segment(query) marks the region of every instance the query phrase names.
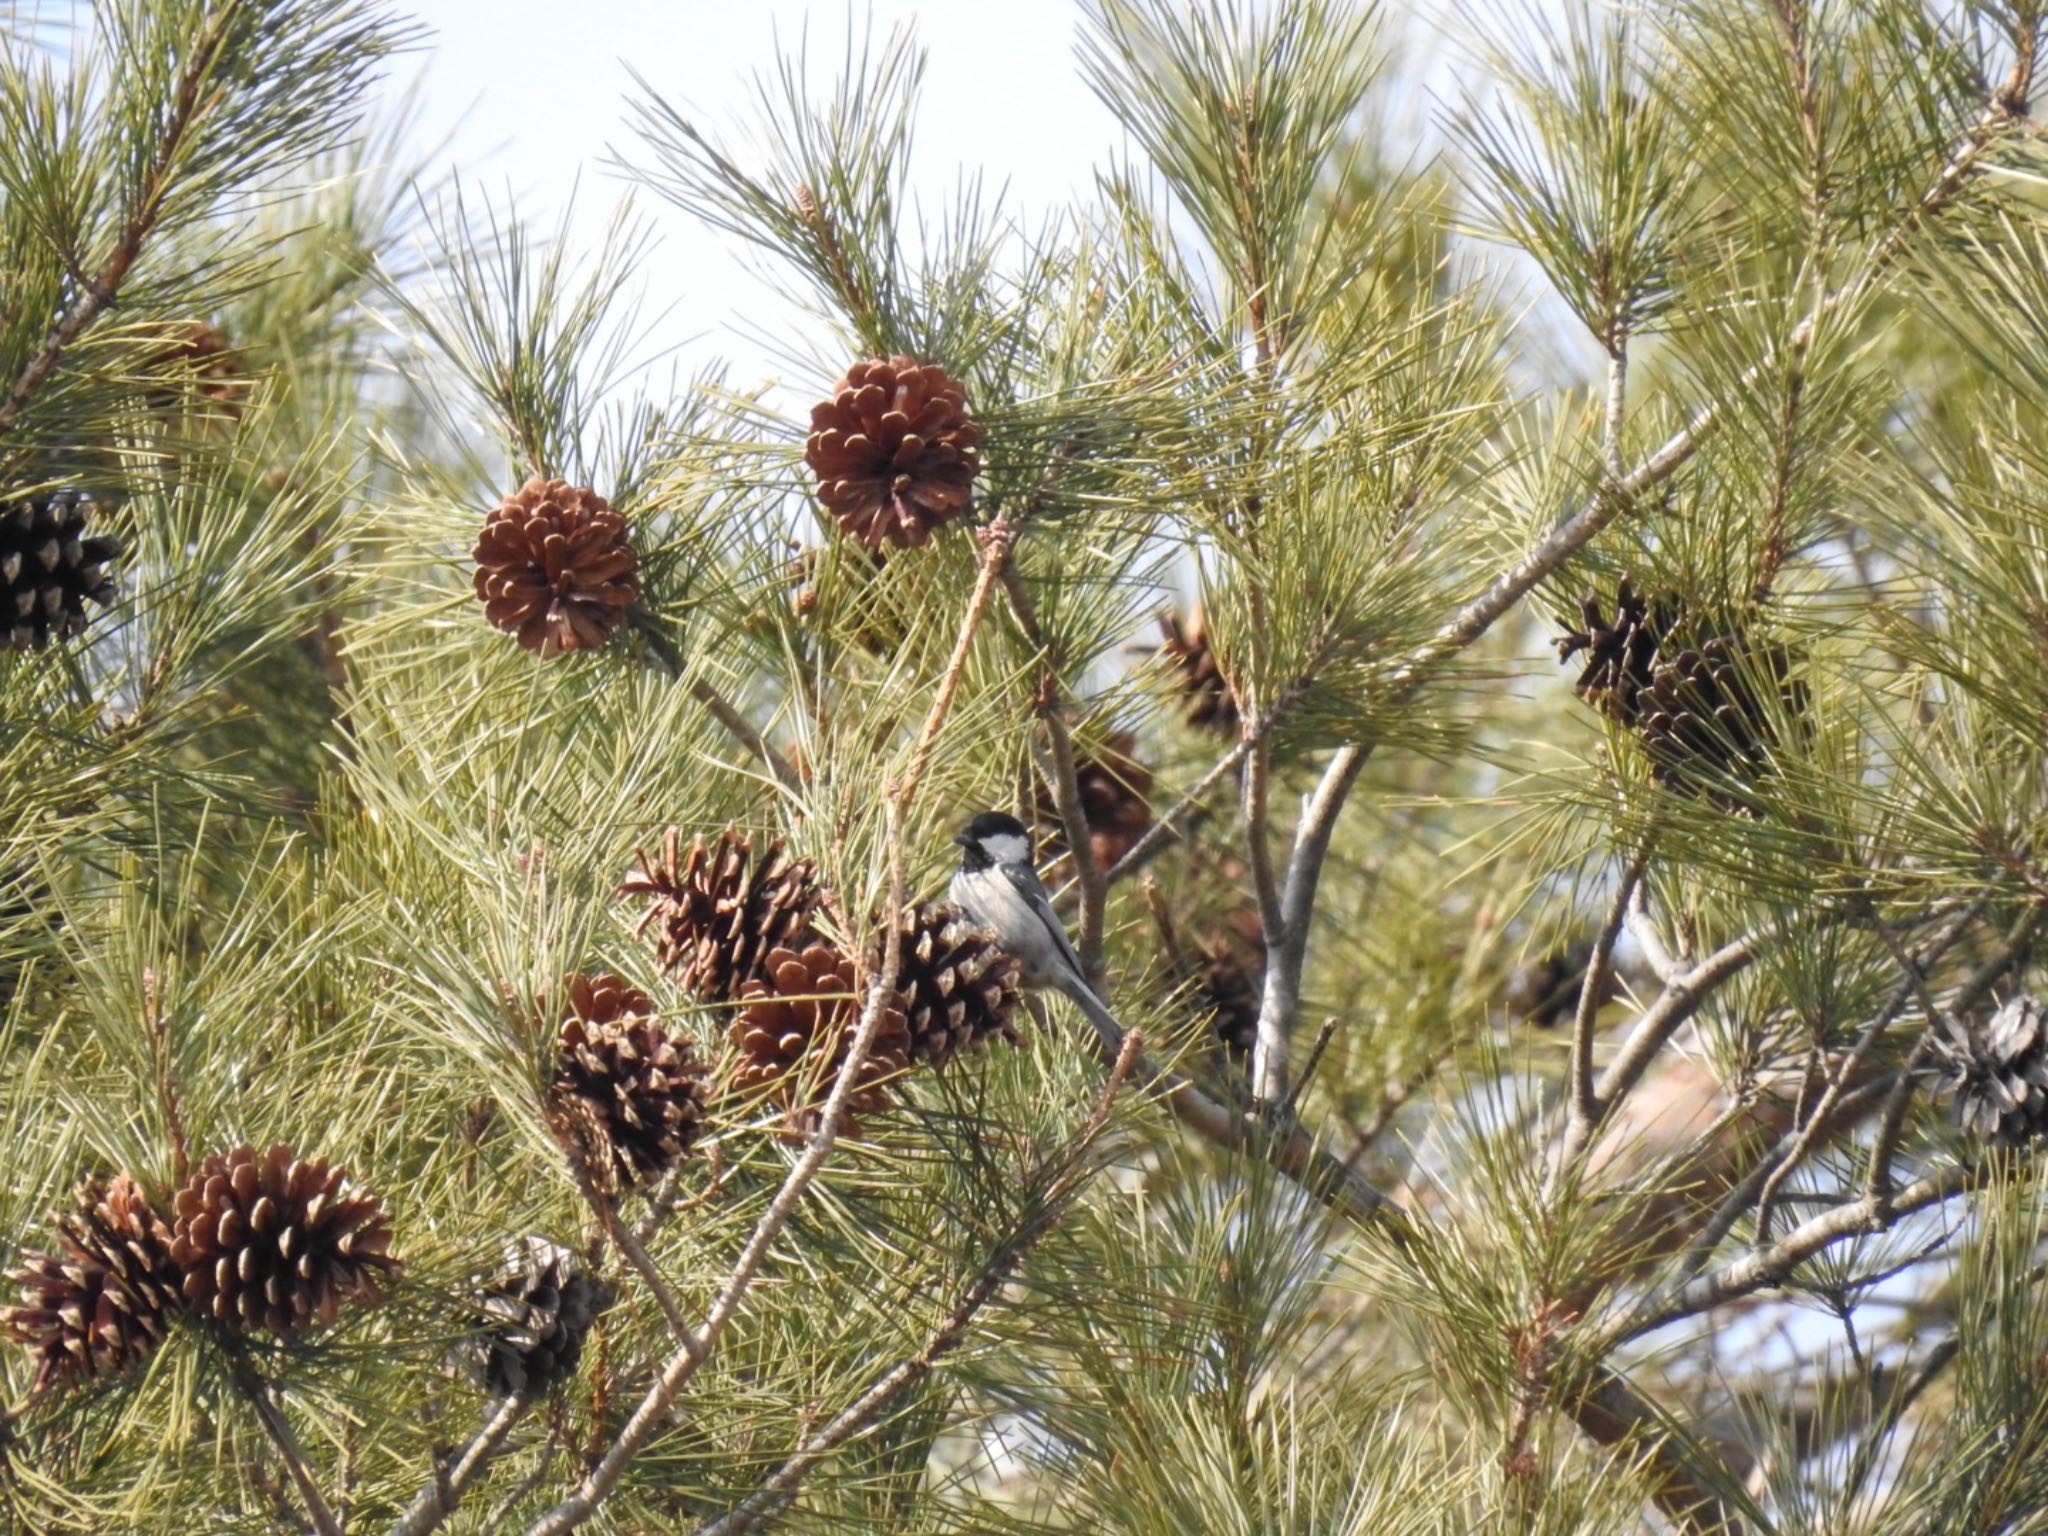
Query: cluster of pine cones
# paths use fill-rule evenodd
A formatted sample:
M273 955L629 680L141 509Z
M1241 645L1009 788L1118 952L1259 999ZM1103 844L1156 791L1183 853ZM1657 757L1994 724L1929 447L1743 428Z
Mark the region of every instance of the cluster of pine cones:
M373 1303L381 1299L381 1282L398 1271L387 1213L376 1195L355 1186L344 1169L321 1159L303 1160L282 1143L261 1151L247 1145L208 1157L172 1195L167 1221L128 1172L81 1189L71 1210L53 1215L57 1251L28 1252L15 1276L23 1301L0 1311L0 1328L29 1350L37 1365L33 1391L81 1385L118 1375L152 1354L177 1315L208 1319L234 1336L261 1332L289 1339L333 1322L345 1303Z
M680 988L700 1002L730 1006L728 1090L742 1100L775 1105L793 1134L811 1130L845 1067L867 995L866 978L881 966L885 935L877 931L857 957L830 943L817 923L826 898L811 860L792 858L778 839L757 848L751 838L729 827L713 838L670 830L654 855L642 849L620 892L647 902L638 931L652 937L657 961ZM1020 993L1020 967L983 931L946 905L927 904L900 914L900 957L895 995L885 1001L868 1052L845 1102L844 1134L859 1135L861 1117L888 1106L887 1084L917 1064L942 1065L958 1052L997 1037L1015 1040L1012 1018ZM615 984L606 1019L572 1019L564 1025L557 1097L603 1130L621 1184L672 1165L696 1132L708 1078L681 1037L661 1034L642 995Z

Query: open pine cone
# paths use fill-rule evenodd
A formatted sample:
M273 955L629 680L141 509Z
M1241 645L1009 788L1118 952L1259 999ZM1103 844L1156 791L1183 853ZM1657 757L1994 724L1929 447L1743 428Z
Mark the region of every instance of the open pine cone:
M587 1271L576 1253L537 1234L506 1244L504 1266L483 1287L476 1366L487 1390L506 1397L530 1398L575 1375L589 1328L615 1298L610 1287Z
M575 976L566 979L567 1011L557 1042L557 1070L552 1090L556 1108L564 1112L564 1132L574 1137L592 1168L617 1188L628 1189L647 1177L664 1173L687 1155L702 1127L706 1070L689 1035L662 1026L648 997L615 975Z
M108 534L85 534L93 501L79 493L66 490L0 503L0 649L43 649L53 639L66 639L83 631L87 621L86 602L108 607L116 600L116 588L108 567L124 552L120 540Z
M1791 655L1783 645L1756 645L1738 624L1717 624L1682 613L1673 602L1649 603L1626 576L1618 583L1613 621L1604 618L1596 594L1582 601L1583 629L1569 631L1556 642L1561 663L1584 651L1587 659L1574 689L1605 716L1638 731L1649 754L1654 777L1671 788L1700 789L1703 772L1753 777L1765 769L1777 735L1770 694L1784 710L1797 716L1806 706L1805 688L1791 678Z
M39 1394L53 1386L69 1387L121 1374L149 1356L164 1338L170 1315L182 1305L177 1271L170 1259L170 1234L132 1178L123 1172L105 1186L89 1185L80 1191L74 1210L52 1216L60 1252L27 1252L13 1278L23 1296L22 1304L0 1309L0 1328L29 1350L37 1365L31 1392Z
M655 931L657 960L682 989L707 1002L739 998L743 984L761 974L766 955L776 947L800 949L809 941L815 912L823 899L811 860L789 858L780 839L772 839L756 852L749 837L728 826L713 842L697 833L685 851L677 828L666 831L658 861L636 848L636 869L618 886L619 895L647 897L648 906L635 935Z
M1157 652L1171 664L1173 681L1182 698L1184 718L1192 726L1235 737L1240 724L1237 702L1208 640L1202 609L1198 605L1184 618L1177 612L1162 613L1158 620L1162 638Z
M853 960L825 944L815 943L799 952L781 947L769 954L764 979L750 979L741 991L745 1006L729 1025L728 1040L736 1054L730 1087L741 1096L759 1096L783 1105L791 1133L811 1131L844 1066L861 1017L867 989ZM862 1132L858 1117L885 1109L890 1102L885 1083L909 1069L910 1038L901 1004L887 1004L846 1105L839 1133L857 1138Z
M1955 1035L1938 1026L1931 1037L1939 1072L1939 1090L1951 1099L1963 1130L1998 1145L2018 1148L2048 1136L2048 1012L2037 999L2021 993L2002 1004L1981 1027Z
M1021 963L998 948L993 933L975 925L952 906L927 903L902 913L898 990L904 995L909 1059L940 1067L956 1053L998 1036L1015 1045L1019 1037L1012 1018L1021 996ZM878 934L870 948L869 966L880 967L884 938Z
M830 398L814 406L805 457L817 478L817 496L847 535L870 547L918 548L928 542L934 528L965 511L979 467L977 448L981 430L968 413L964 389L935 365L921 365L909 356L853 363Z
M516 636L520 645L545 657L602 645L638 598L637 561L623 516L594 491L535 475L487 517L472 554L476 564L473 586L491 624Z
M391 1255L389 1217L375 1195L352 1185L345 1170L322 1159L302 1162L287 1145L276 1144L261 1153L246 1144L225 1155L210 1155L175 1197L170 1256L182 1274L182 1293L190 1304L238 1333L262 1329L287 1337L334 1322L344 1302L374 1303L381 1299L380 1283L401 1267Z

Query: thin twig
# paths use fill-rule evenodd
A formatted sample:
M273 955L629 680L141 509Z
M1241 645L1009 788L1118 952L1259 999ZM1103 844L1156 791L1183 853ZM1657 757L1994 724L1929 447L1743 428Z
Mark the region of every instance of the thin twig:
M1923 1037L1887 1101L1872 1146L1865 1181L1866 1197L1883 1201L1890 1186L1891 1163L1903 1131L1907 1111L1917 1080L1917 1068L1922 1064L1930 1042ZM1958 988L1949 1005L1949 1013L1965 1013L1975 1006L1992 988L2026 948L2048 912L2048 899L2037 898L2025 911L1994 954L1987 958Z
M1079 788L1078 767L1058 679L1049 662L1035 693L1034 710L1045 727L1052 773L1048 774L1074 875L1073 886L1080 900L1078 952L1089 984L1100 989L1108 880L1095 855ZM1049 658L1049 650L1029 592L1014 568L1005 567L1001 574L1005 595L1018 625L1032 645Z
M1928 943L1918 957L1908 956L1872 912L1872 922L1904 974L1890 997L1863 1030L1854 1047L1835 1065L1825 1088L1777 1167L1767 1176L1756 1201L1755 1240L1758 1247L1768 1243L1777 1194L1820 1139L1848 1082L1864 1063L1910 999L1918 994L1930 1030L1937 1027L1940 1011L1927 991L1922 969L1933 966L1963 937L1981 909L1981 901L1954 914L1947 926ZM1912 1078L1911 1062L1903 1080Z
M1595 1022L1609 982L1613 950L1647 866L1655 834L1647 834L1624 869L1608 915L1599 932L1582 982L1575 1013L1571 1065L1570 1102L1561 1154L1551 1173L1554 1180L1572 1165L1588 1144L1601 1115L1600 1098L1596 1095L1593 1065Z
M183 1116L183 1100L177 1084L169 1026L163 1012L159 979L154 969L144 968L141 979L143 998L143 1023L150 1041L156 1089L172 1154L174 1182L183 1183L189 1174L189 1143Z
M1647 908L1647 887L1639 882L1632 894L1627 917L1627 929L1642 953L1645 962L1659 982L1667 985L1681 975L1685 967L1670 951Z
M243 1353L236 1351L232 1357L232 1372L235 1385L254 1410L261 1426L289 1472L318 1536L343 1536L343 1531L325 1497L301 1447L277 1403L271 1385L259 1375Z
M752 1494L724 1515L699 1525L692 1536L747 1536L794 1499L804 1476L833 1450L872 1424L899 1394L928 1375L942 1356L955 1348L977 1315L1000 1291L1032 1246L1053 1229L1078 1183L1083 1160L1107 1124L1112 1105L1126 1083L1139 1056L1142 1038L1135 1030L1126 1036L1090 1115L1037 1206L995 1251L963 1292L956 1303L915 1352L882 1373L856 1401L808 1439L769 1475Z
M492 1459L520 1417L531 1407L532 1398L513 1395L490 1400L478 1428L461 1447L436 1465L434 1476L424 1485L393 1528L389 1536L428 1536L454 1513L465 1491Z
M1595 1129L1617 1101L1634 1087L1657 1053L1715 991L1752 962L1763 935L1750 933L1730 942L1672 981L1638 1020L1637 1024L1595 1084Z
M1251 750L1251 742L1240 740L1202 775L1173 806L1159 816L1146 831L1105 874L1105 884L1114 884L1138 870L1160 852L1219 783L1235 771Z
M1242 795L1245 843L1265 951L1270 954L1285 947L1288 931L1273 867L1268 820L1270 756L1265 742L1258 739L1246 761ZM1289 1098L1289 1053L1298 1006L1282 1009L1262 1007L1256 1025L1251 1078L1254 1104L1269 1110Z
M1780 1241L1750 1252L1686 1286L1666 1305L1645 1315L1635 1315L1611 1342L1617 1344L1779 1283L1796 1267L1838 1241L1888 1230L1899 1217L1944 1201L1968 1189L1979 1175L1978 1168L1963 1163L1920 1178L1888 1198L1866 1196L1828 1209L1804 1222Z

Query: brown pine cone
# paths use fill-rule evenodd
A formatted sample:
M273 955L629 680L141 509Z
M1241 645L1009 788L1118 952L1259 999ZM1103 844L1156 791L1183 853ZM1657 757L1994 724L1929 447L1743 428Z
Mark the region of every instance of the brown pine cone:
M563 1130L572 1137L591 1165L613 1188L629 1189L646 1177L664 1174L687 1154L702 1129L706 1072L690 1036L662 1026L648 997L615 975L567 977L567 1012L557 1042L557 1072L551 1089L557 1109L565 1110Z
M587 1270L576 1253L536 1233L505 1244L503 1267L483 1285L473 1356L474 1368L488 1391L505 1396L528 1400L575 1375L590 1327L615 1299L611 1286Z
M1189 725L1231 736L1237 735L1240 717L1236 699L1219 666L1207 636L1202 608L1195 606L1184 619L1174 610L1158 616L1162 639L1157 651L1171 664L1174 682L1183 699L1183 716Z
M964 389L935 365L921 365L909 356L853 363L830 398L814 406L805 459L816 475L818 498L846 534L871 547L917 548L928 542L934 528L965 511L980 464L976 448L981 430L968 413Z
M636 937L655 929L657 960L682 989L706 1002L737 999L745 982L759 975L766 955L777 946L800 950L810 939L813 918L824 896L815 883L814 861L789 858L780 839L772 839L756 853L749 837L728 826L713 843L697 833L685 852L678 829L666 831L658 862L636 847L637 868L618 886L618 894L646 896L650 905L636 928Z
M1780 708L1797 717L1806 708L1806 687L1792 677L1792 657L1785 646L1753 643L1741 624L1715 622L1709 616L1685 613L1671 600L1649 603L1624 576L1617 585L1615 617L1605 621L1596 594L1589 594L1582 603L1583 629L1569 631L1557 641L1560 662L1583 650L1588 658L1574 689L1605 716L1640 733L1657 781L1684 791L1701 789L1703 772L1754 778L1767 768L1777 729L1769 697L1775 691Z
M1756 646L1739 629L1706 637L1696 645L1668 646L1669 660L1661 653L1652 686L1639 695L1640 727L1658 779L1676 788L1698 788L1701 768L1752 779L1768 768L1770 752L1778 737L1768 695L1775 691L1782 707L1795 717L1805 710L1804 685L1790 679L1791 657L1784 645Z
M1249 1057L1256 1043L1258 1019L1261 1011L1263 959L1255 965L1248 962L1244 944L1217 930L1196 941L1193 954L1196 1005L1207 1015L1213 1035L1234 1057Z
M388 1215L375 1195L352 1185L345 1170L322 1159L301 1162L287 1145L277 1144L260 1153L248 1145L208 1157L175 1197L170 1256L182 1273L182 1293L190 1305L240 1334L261 1328L285 1337L334 1322L344 1301L375 1303L381 1299L380 1278L395 1275L401 1266L388 1252L391 1238Z
M521 646L547 656L602 645L638 598L637 561L623 516L594 491L535 475L487 517L472 554L476 564L473 586L491 624L516 636Z
M174 408L185 391L192 391L209 402L210 407L231 418L240 418L249 388L248 380L241 375L241 358L218 328L204 321L188 320L169 326L163 334L163 345L147 360L150 372L162 378L149 392L150 403L160 409Z
M765 979L749 979L740 994L746 1005L728 1027L728 1042L737 1054L730 1083L735 1094L764 1097L784 1107L790 1134L811 1132L846 1062L862 1013L867 988L852 959L819 942L799 952L779 947L768 956ZM887 1004L846 1105L840 1133L853 1138L862 1134L858 1116L886 1109L891 1101L884 1084L908 1070L910 1040L902 1006Z
M1631 577L1623 576L1617 584L1613 622L1605 621L1597 594L1589 591L1581 605L1583 630L1569 630L1556 642L1560 664L1582 650L1587 658L1574 687L1579 696L1610 718L1630 727L1638 722L1638 695L1652 684L1659 645L1676 617L1671 604L1661 603L1653 615L1648 601L1635 590Z
M83 631L87 621L86 603L110 606L118 594L108 567L124 552L120 539L107 534L85 535L93 500L79 493L66 490L0 503L0 649L43 649L54 638L62 641Z
M1102 752L1076 759L1076 780L1092 851L1098 867L1107 870L1130 851L1151 827L1152 817L1148 801L1154 781L1150 770L1134 758L1135 737L1129 732L1113 732L1105 738ZM1064 830L1052 787L1040 780L1037 785L1037 819L1044 830L1043 843L1052 848L1064 848Z
M948 905L928 904L904 911L897 989L904 995L910 1060L941 1067L957 1052L998 1036L1015 1045L1020 1039L1012 1018L1021 996L1021 963L998 948L993 934ZM881 966L884 938L879 933L870 945L869 966Z
M70 1388L120 1374L149 1356L164 1338L170 1316L182 1305L178 1273L171 1261L169 1232L132 1178L124 1171L103 1188L95 1183L80 1190L74 1210L53 1215L60 1253L27 1252L13 1277L23 1296L22 1304L0 1309L0 1329L29 1350L37 1365L31 1393L39 1394L54 1385Z

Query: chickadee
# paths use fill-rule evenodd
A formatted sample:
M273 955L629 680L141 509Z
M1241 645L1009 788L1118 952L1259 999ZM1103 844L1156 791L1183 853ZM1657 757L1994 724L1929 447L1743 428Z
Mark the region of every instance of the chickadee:
M1000 948L1020 962L1024 986L1061 992L1079 1007L1110 1051L1116 1051L1122 1029L1087 982L1082 964L1036 872L1032 835L1014 816L990 810L974 816L953 840L963 848L962 865L951 881L950 898L970 919L993 932Z

